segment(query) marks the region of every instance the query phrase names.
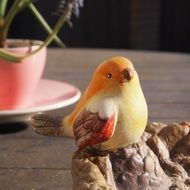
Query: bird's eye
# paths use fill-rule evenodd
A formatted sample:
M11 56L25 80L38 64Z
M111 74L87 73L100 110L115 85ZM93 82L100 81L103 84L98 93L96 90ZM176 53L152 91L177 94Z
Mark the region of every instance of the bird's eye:
M106 76L107 78L111 78L112 76L112 74L111 73L107 73Z

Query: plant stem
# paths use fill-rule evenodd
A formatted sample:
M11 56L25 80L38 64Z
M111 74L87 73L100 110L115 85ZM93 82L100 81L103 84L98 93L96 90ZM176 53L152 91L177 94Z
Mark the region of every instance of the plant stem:
M29 54L26 55L22 58L27 57L34 54L39 51L44 47L48 46L54 38L61 28L65 23L68 19L68 17L72 10L73 6L73 4L75 0L70 0L65 8L65 10L64 10L62 15L59 18L56 24L53 29L53 32L48 36L44 42L40 47Z
M43 48L49 45L51 42L55 37L61 28L65 23L68 19L68 18L72 12L73 6L73 4L75 0L70 0L67 4L63 13L59 18L53 29L53 31L46 39L42 45L40 45L40 47L30 53L26 54L27 55L18 56L12 53L8 52L4 50L0 50L0 58L1 58L18 63L23 59L32 55L36 53L42 49Z
M30 10L39 23L45 30L48 34L51 34L53 32L51 28L43 17L34 5L33 3L30 3L28 6ZM60 46L62 47L66 47L65 46L62 41L61 41L57 35L56 35L54 39L55 43Z
M15 0L13 4L7 14L4 20L4 24L3 25L0 29L0 43L1 45L3 41L4 42L7 37L8 31L12 22L12 21L17 13L20 11L30 3L33 1L31 0Z
M7 60L8 61L16 63L20 63L22 59L23 58L12 53L10 53L2 49L0 51L0 58L3 59Z
M7 2L9 1L5 0L0 0L0 20L3 20L4 14L5 16L5 11L7 6Z
M4 23L5 23L2 29L1 30L1 41L4 41L7 37L8 30L10 26L12 20L17 13L18 11L18 6L20 2L20 0L15 0L9 11L6 16L4 20L5 20Z

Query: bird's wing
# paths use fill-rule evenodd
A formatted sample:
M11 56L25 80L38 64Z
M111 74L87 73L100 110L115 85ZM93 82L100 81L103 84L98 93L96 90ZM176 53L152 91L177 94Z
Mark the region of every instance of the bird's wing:
M110 139L114 133L115 127L116 114L113 112L111 116L104 118L100 118L99 113L92 113L89 111L86 110L82 111L75 121L73 125L73 132L75 137L76 143L79 148L85 148L83 147L94 145L99 143L104 142Z

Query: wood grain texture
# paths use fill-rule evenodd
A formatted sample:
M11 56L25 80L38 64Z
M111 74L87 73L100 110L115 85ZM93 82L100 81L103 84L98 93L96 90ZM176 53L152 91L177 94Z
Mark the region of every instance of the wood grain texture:
M59 170L53 169L54 170L42 169L1 169L0 172L1 185L1 189L12 190L59 190L63 190L72 189L72 181L71 174L70 170L65 170L57 169Z
M134 64L136 69L139 74L144 93L148 103L149 111L149 122L155 121L168 122L170 123L185 120L190 120L190 55L186 54L179 54L143 51L117 50L93 49L49 49L47 63L43 77L45 78L67 82L75 85L83 91L88 83L92 74L99 63L114 56L124 56L129 58ZM70 165L72 155L76 148L72 139L65 138L45 137L40 136L34 133L28 122L28 128L22 131L16 133L0 134L0 188L8 190L16 189L23 190L33 189L38 190L68 190L72 189L72 183L70 173ZM49 112L48 113L64 117L72 110L74 105L65 108ZM12 127L20 124L6 125L0 124L0 128Z

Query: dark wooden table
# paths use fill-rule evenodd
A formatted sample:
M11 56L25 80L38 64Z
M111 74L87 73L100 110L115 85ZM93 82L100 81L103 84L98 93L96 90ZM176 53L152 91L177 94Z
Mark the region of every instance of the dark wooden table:
M49 49L48 54L47 66L43 78L64 81L75 85L83 91L88 83L92 73L99 63L106 59L115 56L124 56L129 58L133 62L140 77L144 93L148 102L149 112L149 122L155 121L166 122L176 122L186 120L190 120L190 54L165 53L144 51L85 49ZM68 190L72 189L72 180L70 172L70 165L73 152L76 148L72 139L39 136L33 132L30 124L17 123L13 124L0 124L0 190ZM55 115L65 116L72 110L73 106L69 106L58 110L49 112ZM17 131L19 128L24 130Z

